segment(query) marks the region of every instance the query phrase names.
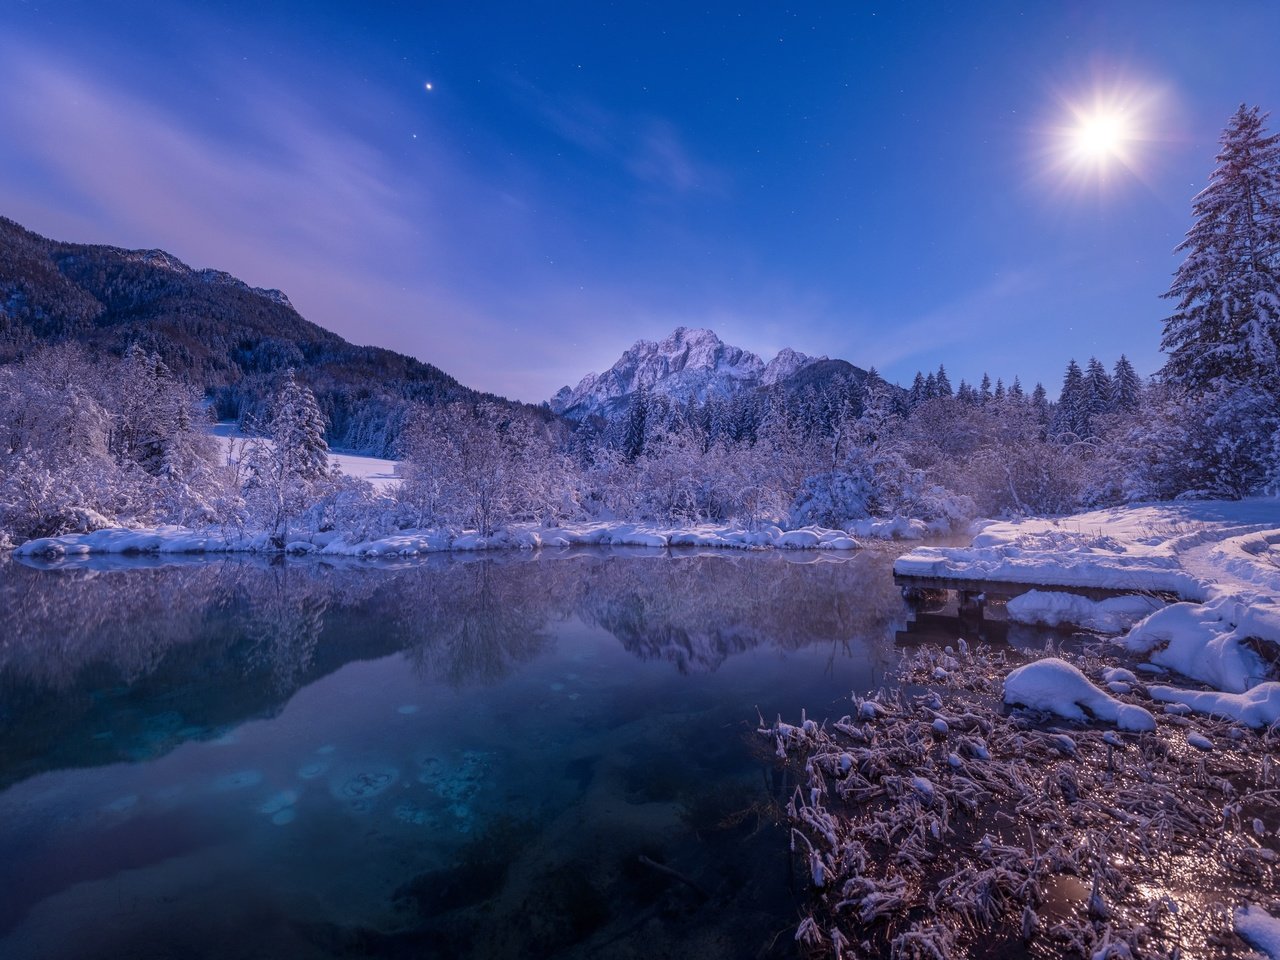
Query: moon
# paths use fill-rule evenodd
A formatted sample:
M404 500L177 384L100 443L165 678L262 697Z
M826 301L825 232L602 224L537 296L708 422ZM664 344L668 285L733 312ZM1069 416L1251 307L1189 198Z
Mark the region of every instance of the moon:
M1122 114L1106 111L1098 111L1077 116L1077 125L1071 131L1073 151L1079 159L1101 164L1116 158L1123 158L1126 144L1133 138L1131 126Z

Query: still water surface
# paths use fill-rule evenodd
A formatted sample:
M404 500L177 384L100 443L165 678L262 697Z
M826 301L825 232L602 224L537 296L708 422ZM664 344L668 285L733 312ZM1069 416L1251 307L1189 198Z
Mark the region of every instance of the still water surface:
M879 684L895 661L894 636L907 614L889 576L892 554L874 550L841 559L779 554L661 556L604 551L419 560L401 564L287 562L223 559L166 564L116 559L41 569L0 560L0 955L6 958L657 957L792 957L797 904L784 833L768 805L791 788L761 756L756 715L840 714L839 699Z

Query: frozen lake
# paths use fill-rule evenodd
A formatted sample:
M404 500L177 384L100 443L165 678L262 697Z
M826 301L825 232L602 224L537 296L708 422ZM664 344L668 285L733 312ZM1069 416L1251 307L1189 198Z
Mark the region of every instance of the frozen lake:
M755 715L840 714L836 700L878 684L895 661L893 638L906 613L889 573L892 553L871 550L840 559L783 553L664 556L584 550L568 555L441 556L409 563L321 563L218 559L171 563L113 557L43 569L0 560L0 955L9 958L203 957L792 957L796 904L784 831L766 805L791 790L760 758Z

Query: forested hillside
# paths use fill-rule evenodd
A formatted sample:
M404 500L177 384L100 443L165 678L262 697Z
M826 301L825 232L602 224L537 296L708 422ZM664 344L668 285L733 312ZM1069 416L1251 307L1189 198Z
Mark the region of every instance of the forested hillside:
M266 422L266 402L283 371L290 368L313 391L327 422L329 444L382 456L391 455L410 403L506 401L468 389L434 366L386 349L353 345L336 334L304 319L281 291L253 288L222 270L195 270L161 250L132 251L108 246L67 243L46 239L0 216L0 362L11 362L40 345L76 342L95 353L121 357L132 344L157 355L172 373L190 382L214 402L219 418Z

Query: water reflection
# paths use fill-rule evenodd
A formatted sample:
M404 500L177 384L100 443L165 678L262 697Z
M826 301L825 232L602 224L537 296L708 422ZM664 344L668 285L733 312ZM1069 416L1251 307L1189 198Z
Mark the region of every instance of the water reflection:
M191 956L215 942L222 957L791 955L790 938L774 936L794 923L785 840L761 811L791 786L765 783L751 750L754 707L793 715L879 681L906 613L887 570L892 558L871 552L839 561L781 554L645 556L576 550L567 556L440 557L394 564L255 561L70 563L48 570L0 561L0 890L0 954L9 957ZM702 893L645 864L641 856L694 878Z
M244 718L270 716L298 689L348 662L401 652L422 676L457 688L494 683L548 650L547 624L574 618L606 630L637 658L670 662L681 672L717 670L728 657L763 646L787 650L822 644L831 661L856 654L882 666L889 664L893 632L903 624L903 603L883 572L884 559L867 555L839 561L796 562L783 556L696 555L634 558L598 552L561 559L515 555L475 558L437 557L407 565L271 563L248 559L165 564L110 562L105 569L75 564L49 571L0 561L0 786L62 762L99 763L156 756L187 738L214 738ZM83 738L82 729L106 724L113 735Z

